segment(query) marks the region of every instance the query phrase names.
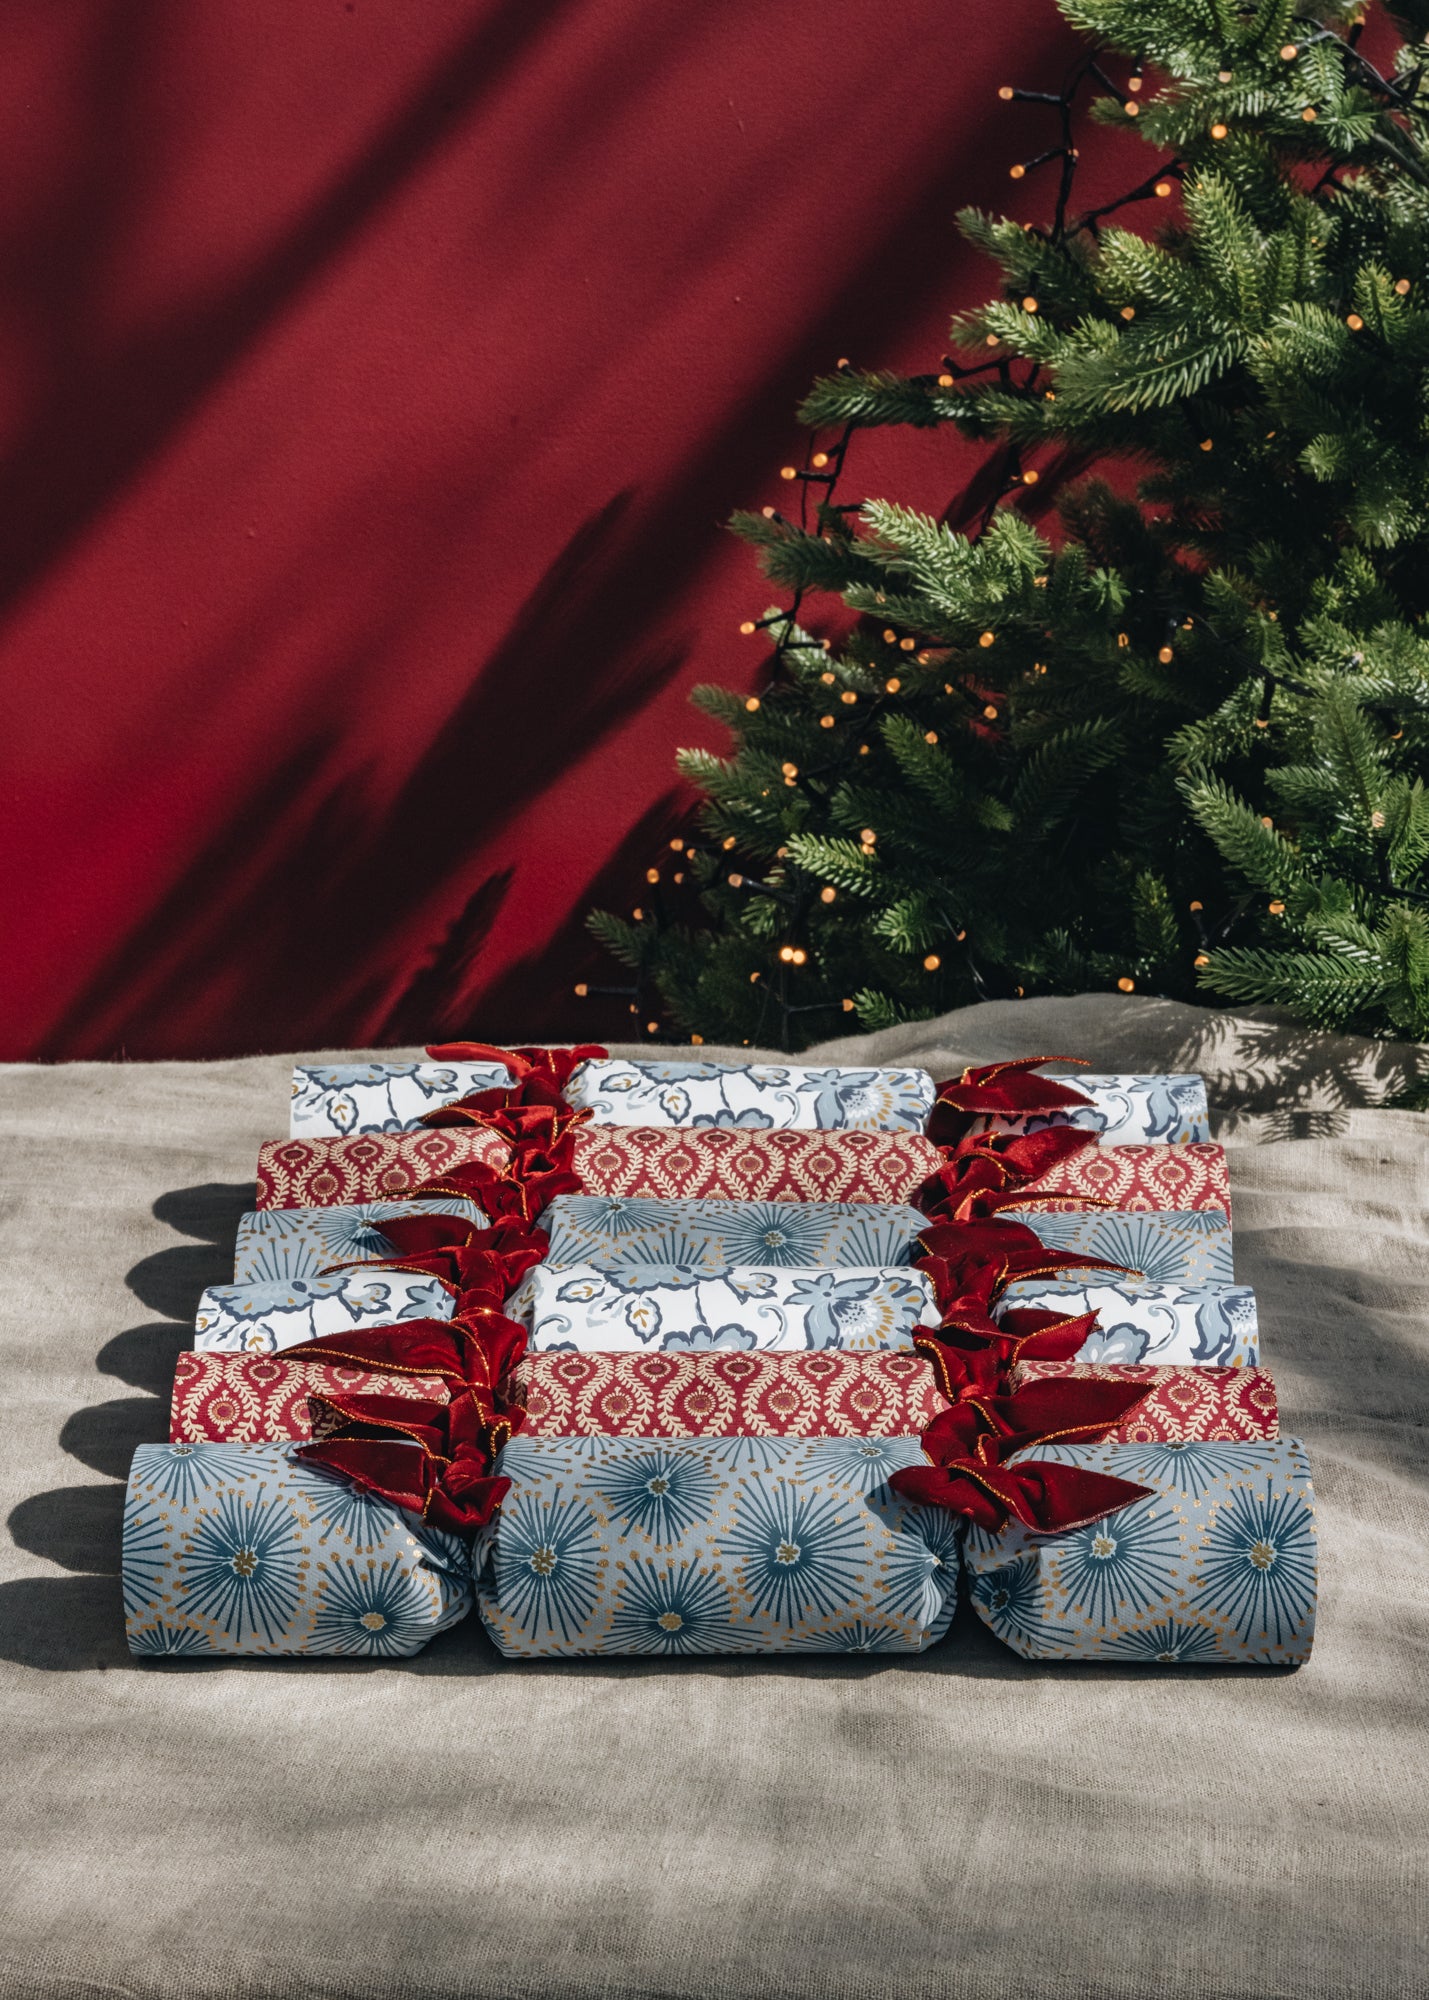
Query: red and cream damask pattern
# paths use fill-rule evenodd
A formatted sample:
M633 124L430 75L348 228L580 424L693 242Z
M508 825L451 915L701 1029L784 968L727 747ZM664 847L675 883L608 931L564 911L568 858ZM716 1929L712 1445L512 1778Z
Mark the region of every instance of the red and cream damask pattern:
M582 1126L574 1133L574 1169L586 1194L634 1198L903 1202L943 1164L943 1155L926 1137L865 1132L743 1131ZM395 1199L465 1162L482 1161L498 1167L509 1157L508 1141L482 1128L458 1127L415 1132L267 1142L259 1151L258 1207L324 1206ZM1231 1209L1224 1153L1218 1144L1201 1142L1183 1145L1090 1146L1026 1186L1022 1200L1040 1208L1147 1210Z
M912 1353L886 1352L861 1355L828 1350L809 1353L552 1353L525 1356L507 1379L511 1394L526 1407L523 1434L535 1436L604 1435L671 1436L903 1436L919 1433L946 1404L929 1362Z
M1263 1368L1153 1366L1028 1360L1017 1365L1015 1386L1055 1377L1145 1383L1149 1393L1106 1438L1106 1442L1151 1443L1236 1443L1279 1439L1278 1406L1273 1377Z
M309 1362L281 1357L185 1352L178 1357L171 1401L170 1442L210 1441L246 1444L284 1440L306 1440L312 1436L308 1399L311 1394L375 1394L441 1403L449 1401L448 1387L441 1378L381 1372L340 1364Z

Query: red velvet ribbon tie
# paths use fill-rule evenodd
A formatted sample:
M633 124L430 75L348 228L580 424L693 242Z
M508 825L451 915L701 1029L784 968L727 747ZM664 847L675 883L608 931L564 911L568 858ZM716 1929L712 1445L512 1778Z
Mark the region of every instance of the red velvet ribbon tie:
M1143 1497L1153 1490L1121 1479L1053 1461L1030 1460L1013 1467L1003 1462L1018 1452L1053 1440L1098 1441L1146 1396L1145 1386L1134 1382L1062 1381L1031 1384L1012 1395L989 1395L973 1391L934 1418L922 1435L923 1449L933 1463L900 1469L890 1477L893 1488L918 1504L943 1506L994 1532L1013 1519L1034 1532L1059 1532L1083 1525ZM1053 1395L1032 1395L1033 1390L1052 1389Z
M1044 1064L1053 1061L1082 1064L1082 1058L1041 1056L966 1068L959 1078L940 1084L927 1130L934 1143L955 1143L970 1131L972 1118L989 1115L1011 1117L1043 1114L1088 1105L1093 1101L1066 1081L1033 1074Z
M334 1268L359 1268L367 1272L388 1269L429 1274L463 1295L470 1293L501 1304L531 1268L543 1261L550 1245L547 1233L509 1217L485 1228L462 1218L437 1215L394 1218L383 1224L383 1232L393 1243L396 1255Z
M488 1524L511 1482L492 1473L497 1454L523 1420L522 1406L507 1393L507 1379L527 1347L525 1330L495 1315L482 1322L414 1322L305 1344L304 1357L325 1357L394 1372L440 1373L457 1391L446 1405L424 1406L389 1396L333 1393L309 1396L317 1436L296 1455L340 1474L350 1482L448 1531L467 1535Z
M512 1102L557 1104L572 1073L585 1061L604 1059L609 1054L606 1048L596 1044L580 1045L568 1049L535 1046L507 1049L492 1045L460 1041L427 1046L426 1055L435 1062L504 1063L512 1077L511 1094Z
M945 1165L918 1187L913 1200L933 1219L961 1222L990 1218L1001 1208L1028 1199L1022 1190L1097 1141L1094 1133L1069 1126L1058 1126L1027 1134L985 1133L961 1139L956 1145L944 1147Z

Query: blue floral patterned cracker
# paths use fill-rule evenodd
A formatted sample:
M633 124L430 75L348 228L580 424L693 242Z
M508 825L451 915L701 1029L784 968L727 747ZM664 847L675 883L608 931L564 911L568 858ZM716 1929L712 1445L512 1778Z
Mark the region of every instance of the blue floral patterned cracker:
M290 1133L292 1137L343 1136L367 1132L391 1132L415 1128L427 1112L469 1094L510 1085L512 1075L504 1063L376 1063L300 1066L293 1071Z
M927 1218L909 1205L872 1203L786 1203L658 1199L563 1195L551 1202L541 1220L550 1237L549 1261L553 1266L584 1265L609 1273L657 1265L709 1271L732 1265L810 1268L841 1265L894 1266L910 1262Z
M891 1132L923 1132L932 1108L935 1086L927 1072L915 1068L821 1068L780 1064L726 1066L706 1061L678 1059L605 1060L583 1062L573 1073L564 1092L570 1105L591 1110L596 1123L631 1126L830 1130L863 1129Z
M1053 1125L1068 1125L1097 1132L1104 1144L1162 1143L1180 1144L1211 1139L1205 1082L1198 1074L1132 1075L1096 1075L1077 1071L1058 1078L1092 1099L1092 1104L1041 1114L985 1115L975 1119L974 1130L1031 1132Z
M1014 1211L1014 1218L1032 1229L1046 1246L1104 1258L1139 1273L1144 1280L1161 1283L1230 1284L1234 1279L1231 1221L1222 1209L1176 1211Z
M531 1351L570 1349L586 1352L655 1349L684 1352L717 1349L777 1350L837 1348L857 1352L911 1347L914 1328L940 1319L930 1279L912 1269L811 1269L723 1267L711 1272L646 1263L609 1274L588 1266L557 1268L544 1264L530 1272L508 1302L508 1311L531 1327Z
M499 1648L509 1656L923 1651L943 1635L952 1614L958 1570L958 1523L946 1510L912 1506L886 1486L891 1471L923 1460L915 1438L517 1439L502 1454L499 1470L514 1482L499 1515L475 1550L480 1616Z
M313 1208L273 1209L250 1212L240 1219L236 1244L234 1281L241 1286L323 1276L336 1264L395 1257L396 1249L382 1232L381 1223L393 1219L437 1213L463 1216L480 1227L488 1220L475 1202L459 1197L426 1200L381 1202Z
M1316 1610L1317 1556L1309 1462L1298 1440L1255 1444L1047 1445L1031 1448L1019 1458L1053 1459L1150 1486L1152 1495L1086 1526L1056 1535L1032 1536L1014 1523L996 1534L970 1527L963 1548L973 1606L998 1637L1028 1660L1088 1659L1155 1664L1301 1664L1310 1654Z
M1075 1358L1086 1362L1249 1367L1260 1364L1256 1296L1250 1288L1237 1286L1131 1283L1063 1283L1026 1279L1009 1286L998 1306L998 1313L1023 1306L1054 1310L1068 1317L1095 1310L1099 1323Z
M934 1100L934 1080L920 1069L828 1068L775 1064L724 1066L701 1060L672 1059L594 1059L577 1066L564 1091L571 1106L590 1110L596 1123L613 1125L714 1126L753 1129L868 1129L892 1132L923 1132ZM473 1092L511 1083L505 1065L431 1062L301 1067L294 1071L290 1137L312 1137L413 1129L425 1113Z
M423 1527L415 1518L291 1457L289 1446L199 1443L141 1446L135 1454L125 1506L122 1567L123 1600L130 1650L143 1658L215 1654L409 1656L468 1612L472 1596L468 1547L457 1538Z
M207 1352L263 1354L277 1352L317 1339L350 1332L357 1327L381 1326L405 1320L452 1318L455 1295L444 1285L426 1274L384 1270L368 1274L358 1271L309 1279L301 1278L260 1284L211 1287L202 1294L196 1321L195 1350Z

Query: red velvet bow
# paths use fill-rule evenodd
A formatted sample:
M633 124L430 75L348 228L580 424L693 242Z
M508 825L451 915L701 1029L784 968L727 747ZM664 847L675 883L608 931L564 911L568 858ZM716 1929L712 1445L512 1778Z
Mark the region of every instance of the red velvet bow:
M965 1069L959 1078L939 1085L936 1102L962 1114L1031 1115L1090 1104L1092 1100L1066 1081L1031 1074L1046 1063L1056 1061L1086 1066L1084 1059L1061 1056L1024 1058Z
M573 1048L527 1047L509 1049L473 1042L454 1042L427 1046L426 1055L436 1062L502 1063L512 1076L512 1101L522 1103L560 1103L563 1089L574 1070L587 1060L607 1058L608 1050L601 1045L580 1045Z
M973 1302L960 1305L939 1328L916 1328L913 1338L916 1349L933 1364L941 1392L954 1403L969 1393L988 1394L1004 1392L1019 1360L1074 1360L1098 1322L1094 1311L1065 1319L1053 1312L1025 1309L1007 1313L1000 1322L994 1321Z
M488 1524L512 1482L492 1474L494 1460L514 1428L511 1417L494 1412L486 1399L467 1390L446 1405L419 1405L394 1397L329 1394L309 1396L315 1427L325 1434L298 1448L296 1457L338 1473L352 1483L442 1529L467 1536Z
M550 1243L545 1232L508 1217L485 1229L462 1218L436 1215L394 1218L383 1224L383 1232L392 1241L397 1254L390 1258L360 1261L363 1270L391 1269L430 1274L465 1296L469 1292L500 1305L531 1268L543 1261Z
M1025 1278L1053 1276L1074 1269L1102 1270L1135 1277L1141 1274L1103 1258L1046 1247L1029 1226L1000 1216L960 1222L934 1222L922 1231L917 1242L926 1254L916 1266L932 1275L941 1305L946 1305L945 1297L962 1294L983 1283L983 1274L991 1270L997 1276L988 1297L995 1298L1006 1285Z
M510 1483L490 1473L495 1456L524 1419L522 1405L510 1397L505 1384L526 1348L526 1330L497 1314L481 1321L412 1322L306 1343L302 1358L326 1358L395 1373L436 1374L455 1390L447 1405L425 1405L389 1396L333 1393L309 1396L317 1436L297 1456L342 1474L354 1484L455 1533L471 1533L488 1522Z
M461 1196L475 1201L490 1218L532 1223L557 1195L579 1192L582 1184L570 1164L574 1143L567 1137L558 1153L513 1147L501 1168L484 1161L466 1161L415 1187L412 1197Z
M410 1374L441 1377L456 1392L470 1391L488 1399L494 1414L510 1414L512 1407L504 1384L526 1349L527 1331L509 1319L487 1319L420 1320L364 1329L304 1343L299 1358L338 1361L389 1374Z
M891 1474L890 1485L915 1504L942 1506L966 1516L973 1524L995 1532L1012 1519L1036 1533L1056 1533L1083 1526L1146 1496L1152 1489L1108 1475L1054 1461L1029 1460L1010 1468L1000 1462L1007 1448L984 1436L974 1455L942 1465L904 1467Z
M936 1219L961 1222L990 1217L999 1209L1028 1198L1020 1191L1096 1141L1095 1133L1061 1125L1029 1134L984 1133L944 1148L946 1165L921 1185L913 1197L923 1212Z
M891 1476L892 1487L914 1502L947 1507L993 1532L1013 1519L1034 1532L1049 1533L1079 1527L1147 1495L1152 1489L1106 1475L1052 1461L1026 1461L1012 1468L1003 1462L1018 1452L1053 1439L1094 1442L1116 1426L1147 1393L1142 1383L1067 1381L1032 1384L1013 1395L969 1394L933 1419L921 1438L931 1465L902 1468ZM1115 1390L1116 1395L1031 1395L1031 1389L1074 1387L1078 1390Z

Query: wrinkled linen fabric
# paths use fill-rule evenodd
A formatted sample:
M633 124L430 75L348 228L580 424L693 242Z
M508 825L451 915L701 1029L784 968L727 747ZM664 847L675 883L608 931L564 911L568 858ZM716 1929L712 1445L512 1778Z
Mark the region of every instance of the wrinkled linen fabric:
M1273 1442L1049 1444L1015 1454L1008 1462L1053 1461L1136 1482L1151 1492L1113 1514L1058 1534L1030 1534L1014 1521L998 1533L971 1526L964 1545L972 1604L1002 1641L1028 1660L1112 1660L1168 1665L1248 1664L1292 1667L1310 1658L1317 1598L1317 1551L1309 1460L1299 1440Z
M476 1203L462 1197L432 1198L416 1201L371 1203L324 1208L259 1210L242 1215L238 1224L233 1279L237 1284L257 1284L321 1276L339 1264L388 1258L398 1254L380 1226L388 1220L439 1213L463 1216L480 1228L488 1220Z
M944 1509L914 1507L886 1486L889 1473L924 1460L916 1437L652 1439L618 1437L514 1438L500 1455L499 1471L513 1482L496 1520L473 1551L480 1615L497 1646L509 1657L820 1652L917 1653L936 1642L951 1620L959 1568L957 1521Z
M925 1273L911 1269L822 1269L727 1267L706 1274L650 1265L612 1276L590 1267L555 1268L542 1264L530 1271L506 1303L510 1316L529 1326L532 1351L570 1348L580 1351L818 1350L834 1348L857 1352L911 1348L915 1328L940 1321L934 1285Z
M468 1545L460 1539L423 1526L415 1517L295 1459L284 1444L179 1443L139 1447L130 1473L123 1524L122 1588L130 1652L148 1658L190 1658L207 1655L350 1655L377 1658L409 1656L468 1613L472 1599Z
M236 1217L251 1208L257 1145L282 1130L292 1062L344 1059L321 1051L224 1062L0 1068L5 1449L0 1455L0 1695L6 1719L6 1922L0 1929L2 2000L836 2000L1368 2000L1420 2000L1429 1887L1429 1490L1422 1443L1429 1420L1429 1118L1363 1107L1411 1078L1424 1056L1266 1020L1114 995L999 1002L812 1052L808 1062L920 1065L939 1077L1025 1053L1071 1051L1105 1072L1203 1071L1234 1181L1237 1279L1255 1287L1285 1430L1307 1442L1313 1465L1322 1577L1316 1648L1300 1671L1024 1662L962 1605L949 1635L923 1655L503 1662L472 1615L408 1660L134 1662L125 1642L118 1566L124 1486L135 1444L165 1440L175 1357L189 1345L200 1290L232 1279Z
M1051 1309L1067 1319L1095 1311L1098 1321L1075 1358L1084 1361L1249 1367L1260 1361L1257 1301L1252 1289L1242 1286L1104 1282L1062 1283L1033 1279L1009 1284L995 1310L997 1318L1016 1308Z
M373 1273L356 1271L309 1279L293 1279L261 1284L212 1286L201 1295L195 1321L194 1349L199 1352L274 1354L316 1339L417 1319L451 1319L455 1309L455 1291L441 1280L427 1274L385 1269Z

